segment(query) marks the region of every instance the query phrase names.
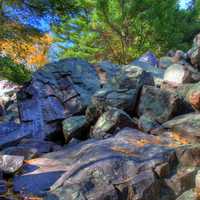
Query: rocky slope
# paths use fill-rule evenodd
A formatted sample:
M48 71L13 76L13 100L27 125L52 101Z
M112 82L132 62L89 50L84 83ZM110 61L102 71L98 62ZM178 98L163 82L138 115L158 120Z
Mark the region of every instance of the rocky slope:
M78 59L67 59L47 65L33 74L31 81L22 87L16 86L1 80L0 105L0 199L18 199L31 200L36 199L55 200L173 200L198 199L200 184L198 171L200 164L200 76L200 44L199 35L194 40L193 47L186 53L180 51L170 52L167 56L157 59L153 53L148 52L128 65L120 66L105 61L96 65L92 65L85 61Z

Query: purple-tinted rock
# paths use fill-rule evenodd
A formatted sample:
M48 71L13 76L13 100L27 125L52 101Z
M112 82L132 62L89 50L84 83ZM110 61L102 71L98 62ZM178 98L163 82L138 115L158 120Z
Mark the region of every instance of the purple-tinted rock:
M158 65L158 61L154 53L153 53L149 51L147 52L138 59L138 61L142 62L147 63L153 66L157 66Z
M18 94L18 101L20 114L20 118L22 123L28 123L32 124L33 130L33 137L42 139L55 134L61 130L61 124L62 120L74 114L82 112L85 107L90 103L91 97L100 86L99 80L94 68L90 64L85 61L78 59L66 59L58 62L52 63L47 65L42 69L33 74L31 82L24 86Z
M51 153L34 160L27 161L24 167L23 174L15 177L14 182L14 187L16 192L24 191L26 193L31 193L35 195L41 195L46 196L46 192L49 191L47 195L46 199L51 199L50 197L56 196L59 199L63 198L64 199L74 200L81 196L85 197L88 199L102 200L109 199L141 199L147 200L151 199L158 200L159 198L160 187L158 179L153 171L155 167L164 163L169 163L169 172L176 159L175 152L172 148L168 147L166 141L162 141L159 137L145 134L134 129L127 128L122 130L113 137L103 140L97 140L91 139L66 148L62 151Z

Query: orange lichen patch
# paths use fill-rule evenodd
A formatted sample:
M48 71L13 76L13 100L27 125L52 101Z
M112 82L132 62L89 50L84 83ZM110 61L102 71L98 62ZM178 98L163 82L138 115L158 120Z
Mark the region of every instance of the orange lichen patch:
M189 140L188 140L180 135L180 134L176 132L172 132L170 135L171 139L180 144L185 145L190 143Z
M38 159L26 160L25 162L26 164L36 166L37 168L37 169L30 173L28 174L36 174L44 172L48 172L61 171L67 171L68 169L68 167L64 165L63 164L63 163L57 160L50 159L46 158L36 158Z
M139 156L139 155L132 151L131 151L127 148L116 146L111 148L113 151L128 155L129 156Z
M127 139L127 141L130 145L131 144L135 145L139 147L143 147L147 144L161 144L161 142L160 138L155 136L156 137L145 139L146 138L142 139L129 139L131 138Z
M141 140L136 141L136 145L140 147L144 147L144 145L149 144L149 141L145 139L141 139Z

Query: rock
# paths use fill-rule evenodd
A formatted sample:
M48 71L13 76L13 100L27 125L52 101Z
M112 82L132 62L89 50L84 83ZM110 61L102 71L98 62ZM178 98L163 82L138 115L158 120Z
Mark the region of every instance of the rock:
M159 199L159 195L160 189L159 180L153 172L155 167L164 163L169 163L169 171L171 171L176 159L174 149L166 145L168 144L159 137L145 134L134 129L125 128L112 137L102 140L98 140L92 139L67 148L61 151L47 154L37 159L27 161L23 169L23 174L15 176L14 183L14 190L18 192L23 190L26 193L31 193L34 195L41 195L47 199L52 199L49 197L55 197L58 199L76 199L79 197L89 199L101 200L108 199L134 199L132 200L142 199L146 200L153 199Z
M13 83L7 80L0 80L0 96L1 104L2 102L4 106L7 102L8 102L12 100L15 100L16 98L16 94L17 92L20 88L20 86Z
M108 61L102 61L102 62L95 65L94 66L98 75L102 85L107 84L109 81L110 80L117 75L120 71L120 66L119 66Z
M197 200L195 194L195 193L192 189L190 190L189 190L185 192L176 199L177 200Z
M152 132L150 131L160 126L158 122L150 115L148 113L146 114L142 114L144 115L140 116L138 123L138 125L139 129L143 131L149 133L147 132Z
M153 75L152 77L151 73L147 72L139 66L133 65L129 64L131 65L125 65L121 66L121 71L119 71L117 75L111 79L110 84L113 87L111 88L122 89L126 89L124 88L131 89L135 89L139 90L143 85L154 85Z
M147 52L138 59L139 62L147 63L155 67L159 66L158 65L158 61L155 55L155 54L150 51Z
M34 139L24 139L16 146L9 147L2 150L1 153L5 155L13 155L22 156L26 159L30 159L38 157L45 153L50 153L48 152L56 151L61 149L61 147L51 142L47 141L42 141Z
M187 54L188 54L188 56L190 59L191 63L195 66L199 66L200 60L200 34L197 34L193 41L193 45L191 49L189 50Z
M164 69L166 69L173 64L173 59L170 57L164 56L166 57L161 57L159 61L159 68Z
M0 139L1 137L0 144L0 149L7 147L12 146L18 143L23 139L32 137L32 126L27 124L28 125L22 125L11 122L7 122L7 123L0 124Z
M42 139L53 136L58 137L57 133L61 131L62 128L61 123L64 119L73 115L83 112L87 105L89 105L91 101L91 97L100 87L100 83L97 75L94 68L90 64L85 61L78 59L66 59L58 62L52 63L47 65L43 68L34 73L31 82L24 86L22 90L18 94L19 102L19 108L21 120L22 123L31 123L33 128L33 137Z
M197 169L193 168L180 168L174 175L170 177L165 179L165 183L168 188L169 188L174 192L175 196L176 198L184 192L190 189L194 188L195 184L195 176L197 172Z
M107 110L108 107L115 107L125 111L129 113L131 113L135 108L136 103L138 95L138 89L119 89L105 88L98 91L93 95L92 100L92 105L89 106L92 108L90 108L92 112L97 113L101 113ZM89 112L90 113L88 109L88 112L86 112L88 116L88 118L91 118ZM93 110L97 109L96 110L96 111Z
M7 155L0 155L0 170L4 172L5 173L11 174L16 172L21 168L23 164L24 158L23 156L19 156Z
M197 144L189 144L179 147L176 151L177 158L180 164L181 165L187 167L199 167L200 165L200 146L197 142ZM190 140L189 140L185 138L185 141L189 143L191 143ZM179 136L180 138L184 136Z
M87 133L88 124L87 120L85 116L73 116L68 118L63 121L63 133L65 138L65 142L67 143L73 138L81 139L86 138L87 138Z
M130 116L123 111L119 109L111 107L107 112L106 112L102 114L92 129L90 136L93 138L100 139L107 137L115 133L122 128L127 127L133 128L136 127L133 120L130 117Z
M199 142L199 140L200 134L199 136L200 130L199 131L200 125L200 114L194 113L191 113L179 116L178 116L173 119L162 124L162 127L154 131L154 134L162 134L164 130L169 130L176 133L180 136L183 137L191 142L195 143Z
M146 72L150 73L154 80L155 85L160 85L162 83L164 75L164 70L162 69L156 68L156 67L151 65L147 63L141 62L137 60L135 61L134 61L130 64L136 66L137 66L144 70Z
M165 72L164 77L164 81L173 83L174 84L180 84L187 83L191 82L191 74L189 70L184 66L179 64L174 64L167 68L167 70Z
M164 90L157 88L149 86L144 86L142 90L139 102L138 111L138 115L141 116L145 114L147 114L153 118L156 122L161 123L168 121L170 119L176 114L178 105L178 96L174 94Z

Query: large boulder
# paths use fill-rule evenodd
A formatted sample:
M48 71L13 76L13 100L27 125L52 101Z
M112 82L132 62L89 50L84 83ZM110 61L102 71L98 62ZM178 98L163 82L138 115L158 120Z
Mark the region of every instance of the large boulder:
M108 111L107 111L101 115L92 129L90 136L93 138L95 138L99 139L107 137L110 135L115 133L122 128L127 127L136 127L136 123L135 125L134 122L130 117L130 116L123 111L119 109L115 108L111 107L113 108L109 108Z
M52 135L61 130L61 124L62 120L74 114L81 113L91 101L91 97L100 87L100 83L98 77L94 68L90 64L85 61L78 59L66 59L58 62L52 63L47 65L43 68L35 73L33 75L31 82L25 85L22 90L18 94L18 101L21 120L21 123L31 123L33 128L33 136L37 138L44 138Z
M163 90L159 88L157 88L150 86L144 86L142 90L139 102L138 111L138 115L141 116L145 114L147 114L149 115L155 120L159 123L162 123L167 121L172 118L176 114L178 106L178 96L175 94L168 91Z
M160 200L160 181L154 172L155 168L165 163L169 164L169 174L176 162L175 151L167 145L167 142L162 141L160 137L145 134L134 129L126 128L117 133L114 137L108 138L104 140L96 140L92 139L68 148L62 151L51 153L43 156L37 159L27 161L24 167L23 174L16 176L14 180L14 188L16 192L30 193L44 197L44 199L63 199L74 200L79 198L91 200L119 199L146 200L152 199L156 200Z

